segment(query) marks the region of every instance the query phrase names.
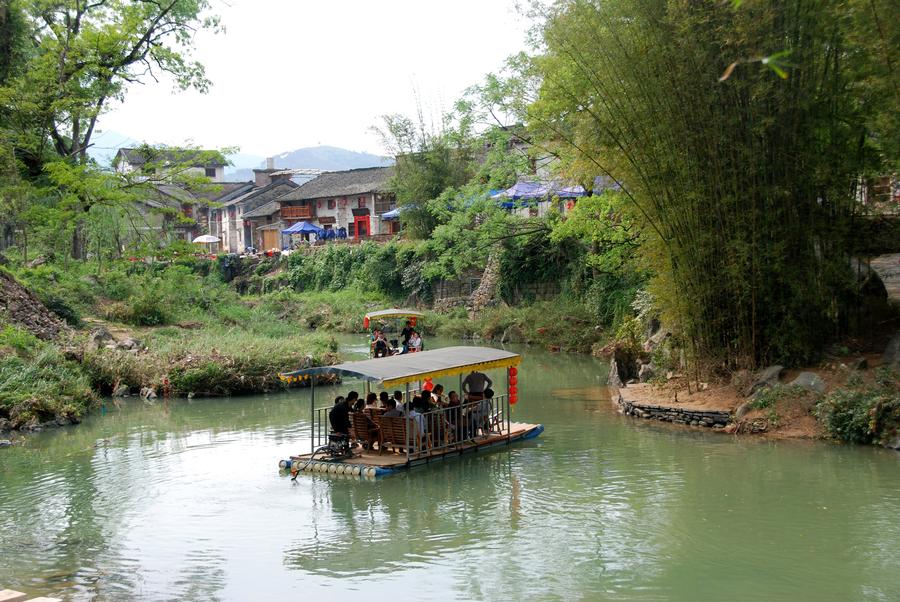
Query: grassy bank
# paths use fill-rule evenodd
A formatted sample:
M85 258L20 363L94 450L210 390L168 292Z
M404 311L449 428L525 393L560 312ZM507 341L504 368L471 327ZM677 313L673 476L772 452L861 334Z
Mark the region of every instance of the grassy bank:
M64 423L82 418L102 395L131 393L151 390L157 395L226 395L273 391L284 387L277 374L304 365L320 365L336 361L336 342L326 334L319 334L311 328L341 330L360 320L357 312L363 301L340 304L329 298L299 300L286 293L242 298L217 276L214 263L188 259L156 265L118 263L98 272L82 264L61 265L47 264L35 267L13 266L10 272L73 329L57 341L42 341L0 315L0 428L27 428L52 422ZM33 312L47 311L37 302Z
M145 348L137 352L103 348L85 353L83 364L94 389L104 394L128 392L134 394L148 387L158 394L211 396L267 392L281 389L285 386L278 378L279 373L295 369L302 365L321 365L335 361L336 342L329 337L318 335L282 334L271 336L243 328L186 330L170 327L163 327L145 333L146 337L142 342Z
M38 424L56 420L60 425L79 419L98 399L96 391L92 389L90 379L80 363L66 358L58 346L40 340L22 329L7 324L0 326L0 430Z

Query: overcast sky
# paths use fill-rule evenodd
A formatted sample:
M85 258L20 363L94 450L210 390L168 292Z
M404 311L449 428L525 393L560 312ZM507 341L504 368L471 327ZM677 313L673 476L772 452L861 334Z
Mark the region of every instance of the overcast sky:
M441 108L449 108L466 87L480 82L486 73L498 70L507 56L525 48L524 21L515 11L514 0L455 0L449 3L426 0L231 0L219 10L226 32L218 35L201 34L197 39L195 57L205 64L212 87L206 96L193 91L174 92L169 82L130 87L124 103L115 105L102 119L99 127L152 143L180 144L190 140L203 147L240 146L243 153L265 156L298 148L322 144L384 154L379 139L368 130L386 113L414 114L417 93L426 112L438 114ZM101 147L118 144L109 135L96 140Z

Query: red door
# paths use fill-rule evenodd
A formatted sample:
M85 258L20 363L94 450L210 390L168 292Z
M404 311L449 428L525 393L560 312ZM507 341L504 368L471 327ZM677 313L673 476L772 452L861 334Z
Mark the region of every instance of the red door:
M355 234L356 238L360 238L364 237L369 236L370 232L369 227L369 216L354 216Z

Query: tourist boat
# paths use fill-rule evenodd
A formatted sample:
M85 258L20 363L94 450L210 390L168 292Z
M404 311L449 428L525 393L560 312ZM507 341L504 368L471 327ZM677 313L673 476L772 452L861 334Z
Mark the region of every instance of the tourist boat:
M365 313L363 325L364 329L369 330L370 326L374 320L399 320L403 322L410 321L414 328L417 324L418 319L424 317L424 313L414 310L406 309L390 308L371 312ZM389 341L390 349L390 356L400 352L400 349L397 338ZM374 340L370 348L370 356L375 357Z
M280 462L281 469L290 469L294 477L303 472L311 472L376 477L468 453L481 452L537 437L544 431L543 425L514 422L511 418L511 411L518 401L517 375L521 356L504 350L482 347L457 346L435 350L298 370L281 376L289 383L307 379L311 384L310 452ZM377 437L366 432L366 418L359 413L351 414L353 422L363 421L358 434L351 431L350 442L330 432L329 413L333 406L315 407L315 382L322 375L336 375L343 379L356 378L364 380L366 393L375 385L388 391L401 390L408 402L419 386L434 380L457 376L461 392L464 376L473 371L484 372L501 371L505 372L506 393L482 400L464 401L460 405L439 408L418 416L382 417L376 410L371 417L380 427ZM500 389L500 383L494 382L491 388ZM360 440L367 440L368 446L361 445Z

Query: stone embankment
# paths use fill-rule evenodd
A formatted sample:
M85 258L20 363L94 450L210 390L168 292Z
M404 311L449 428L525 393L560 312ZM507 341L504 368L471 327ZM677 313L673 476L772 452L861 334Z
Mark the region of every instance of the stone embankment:
M624 414L645 419L650 419L678 424L720 429L725 427L732 420L730 411L703 410L646 404L627 399L628 389L620 389L617 398L617 403Z

